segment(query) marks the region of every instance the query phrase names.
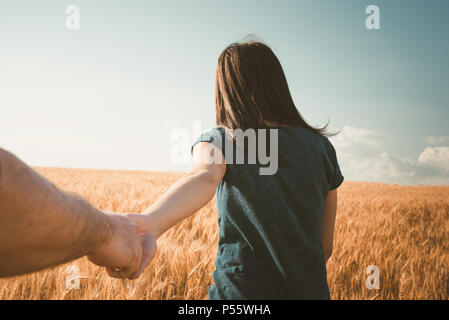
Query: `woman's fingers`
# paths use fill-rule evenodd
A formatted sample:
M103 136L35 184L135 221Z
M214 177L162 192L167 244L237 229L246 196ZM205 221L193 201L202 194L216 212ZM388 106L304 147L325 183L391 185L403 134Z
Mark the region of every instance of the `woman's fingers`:
M140 275L151 262L155 255L157 250L156 238L154 234L147 232L141 234L142 248L142 256L140 265L138 270L129 277L129 279L137 279Z

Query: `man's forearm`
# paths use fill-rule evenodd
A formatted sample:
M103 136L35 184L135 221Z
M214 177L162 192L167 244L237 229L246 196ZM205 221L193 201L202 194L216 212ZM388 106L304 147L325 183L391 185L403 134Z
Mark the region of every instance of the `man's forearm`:
M97 210L82 198L62 192L12 154L0 149L0 277L26 273L35 271L72 260L87 254L107 239L110 229L106 215Z

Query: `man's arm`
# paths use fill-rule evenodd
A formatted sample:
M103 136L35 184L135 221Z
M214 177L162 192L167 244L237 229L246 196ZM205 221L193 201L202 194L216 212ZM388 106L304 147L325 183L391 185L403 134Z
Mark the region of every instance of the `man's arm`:
M80 197L63 192L41 176L12 154L0 148L0 277L22 274L36 271L88 255L93 262L99 265L109 267L109 272L118 277L129 277L138 269L141 262L142 250L136 226L126 217L118 215L107 215L97 210ZM113 272L110 268L120 269L120 272Z

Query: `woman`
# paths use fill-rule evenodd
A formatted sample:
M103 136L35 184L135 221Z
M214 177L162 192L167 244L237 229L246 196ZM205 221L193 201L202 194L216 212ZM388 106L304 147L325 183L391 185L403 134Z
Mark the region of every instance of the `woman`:
M216 195L219 229L219 244L213 276L214 284L209 289L209 299L330 299L326 276L326 262L332 252L337 200L337 188L343 181L334 149L326 136L325 128L314 128L307 124L294 105L280 62L269 47L257 41L230 45L219 58L216 76L216 121L218 126L201 135L192 148L195 165L193 170L178 181L152 206L142 215L132 214L128 216L141 226L142 231L148 231L158 237L174 225L202 208ZM274 174L264 175L260 174L261 162L235 164L237 150L253 150L248 139L246 144L235 147L236 151L229 158L224 149L225 141L238 144L233 133L237 129L268 129L277 131L267 142L268 146L260 144L262 137L258 137L257 148L277 151L278 167ZM275 143L277 148L270 148Z

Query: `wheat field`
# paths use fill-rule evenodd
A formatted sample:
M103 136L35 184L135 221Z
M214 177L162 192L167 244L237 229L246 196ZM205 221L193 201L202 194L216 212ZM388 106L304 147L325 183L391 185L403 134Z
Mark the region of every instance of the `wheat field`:
M339 195L334 252L327 265L329 285L332 299L449 299L449 186L403 186L358 182L344 182L339 191ZM218 238L217 218L214 200L197 213L174 227L159 239L157 256L140 278L134 281L109 278L101 268L91 264L84 258L50 269L33 274L10 278L0 279L0 299L207 299L207 288L211 284ZM37 171L64 190L80 194L95 206L105 211L124 212L141 212L154 202L181 174L169 173L45 168L36 168ZM380 276L379 289L368 289L365 285L368 275L365 268L373 264L379 268ZM67 289L66 283L70 281L74 266L80 271L79 288Z

